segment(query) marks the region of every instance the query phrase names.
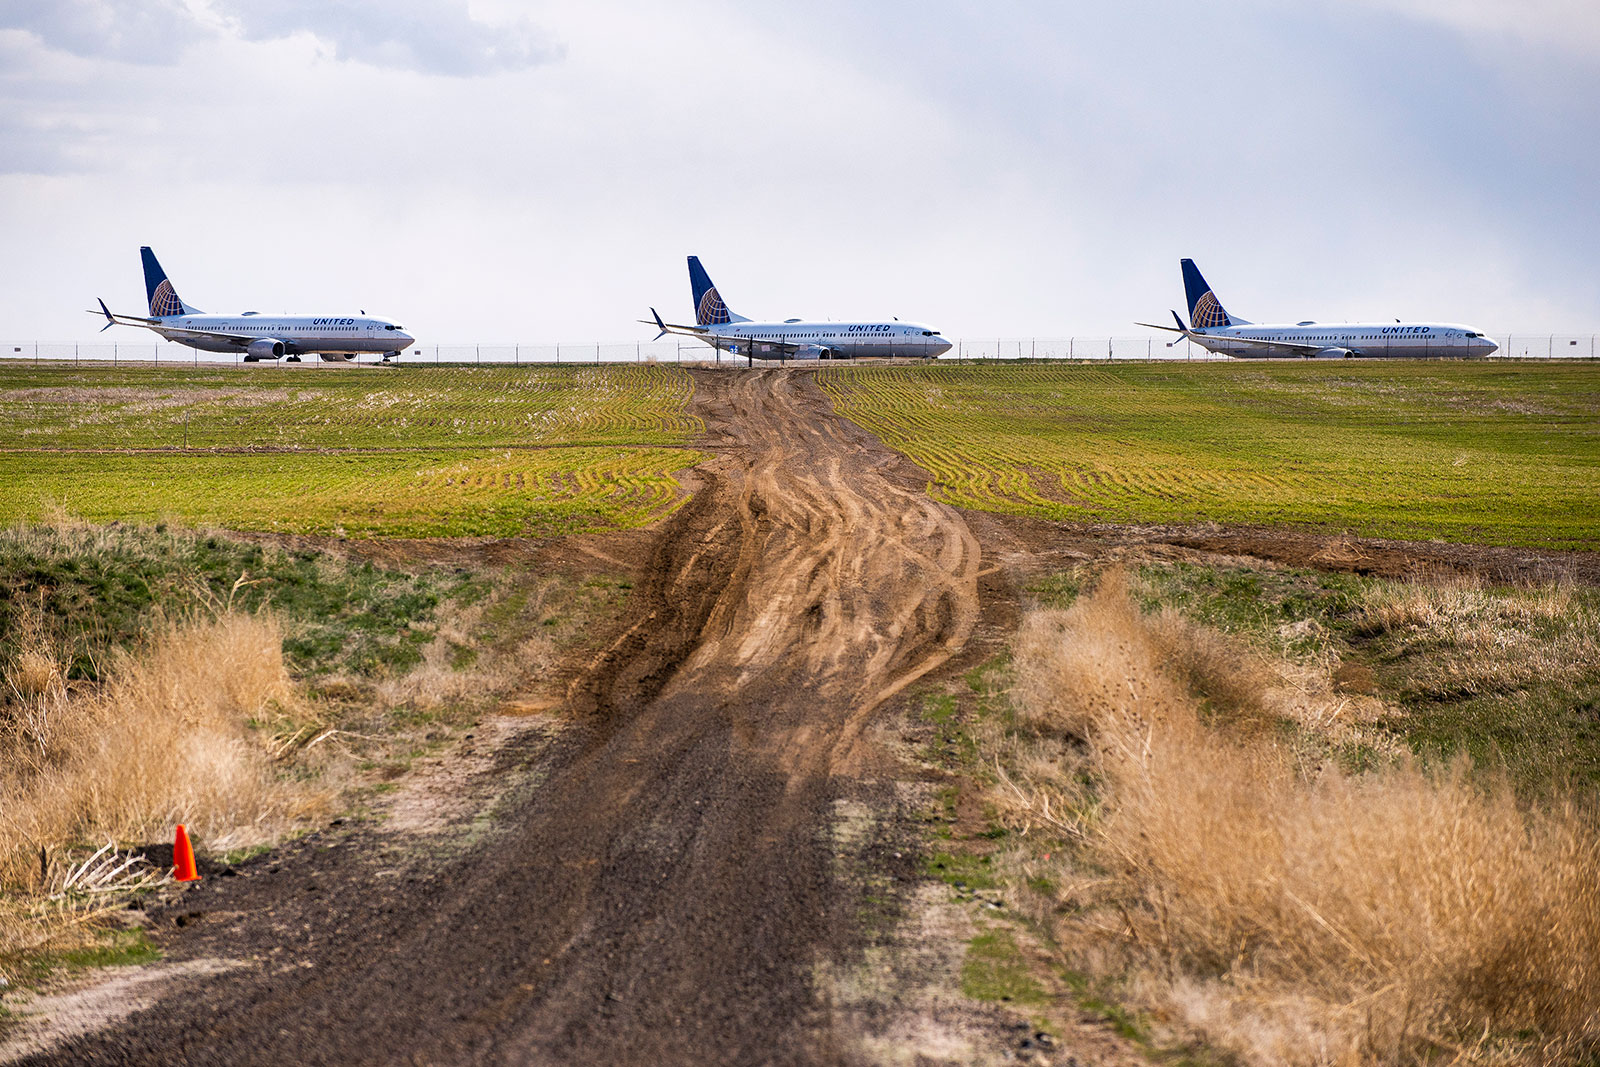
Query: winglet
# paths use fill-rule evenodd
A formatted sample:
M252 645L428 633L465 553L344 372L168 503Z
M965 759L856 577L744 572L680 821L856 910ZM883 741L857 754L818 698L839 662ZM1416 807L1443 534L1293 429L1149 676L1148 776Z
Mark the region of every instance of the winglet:
M650 310L655 323L660 331L654 340L658 340L667 335L668 331L666 326L657 311L652 307Z
M96 299L106 320L106 325L101 328L100 333L116 324L115 320L101 297Z
M1137 325L1169 332L1178 332L1187 335L1188 331L1183 325L1182 321L1174 310L1172 314L1175 320L1178 324L1176 328L1156 324L1140 322L1134 323Z

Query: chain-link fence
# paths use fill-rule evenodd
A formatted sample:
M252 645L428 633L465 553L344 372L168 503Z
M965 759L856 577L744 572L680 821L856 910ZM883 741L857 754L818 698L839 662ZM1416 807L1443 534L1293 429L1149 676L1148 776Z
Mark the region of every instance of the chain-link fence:
M406 349L398 359L401 364L497 365L731 361L744 359L697 342L668 340L651 342L533 344L422 344ZM1135 361L1227 359L1184 339L1170 341L1160 336L1120 337L1066 337L963 339L937 358L944 361L1027 360ZM112 363L212 365L242 363L243 353L208 353L156 339L127 342L82 343L0 342L0 360L58 364ZM1600 334L1490 333L1500 346L1492 358L1543 360L1600 358ZM343 365L342 361L324 362L315 355L303 357L305 364L333 367ZM1428 356L1427 348L1398 351L1394 354L1411 358ZM361 356L364 362L377 357Z

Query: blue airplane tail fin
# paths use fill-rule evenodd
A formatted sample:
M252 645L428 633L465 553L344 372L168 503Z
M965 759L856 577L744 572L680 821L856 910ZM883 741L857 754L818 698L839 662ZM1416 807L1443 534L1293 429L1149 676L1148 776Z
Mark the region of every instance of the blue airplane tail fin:
M688 256L688 265L697 324L703 326L724 324L748 320L731 312L696 256Z
M1185 258L1181 262L1191 326L1195 329L1201 329L1241 324L1242 320L1230 317L1191 259Z
M147 290L150 316L154 318L198 313L198 309L192 307L183 302L157 260L150 247L142 246L140 250Z

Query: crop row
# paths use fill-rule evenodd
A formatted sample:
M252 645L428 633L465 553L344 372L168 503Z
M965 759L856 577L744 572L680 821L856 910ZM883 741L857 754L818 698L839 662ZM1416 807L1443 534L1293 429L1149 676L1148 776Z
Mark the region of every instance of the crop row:
M0 500L0 523L29 522L61 510L91 521L167 521L237 529L364 536L540 536L578 530L641 525L672 511L684 496L675 474L699 461L699 453L681 449L552 448L539 450L483 452L257 455L0 453L0 474L8 488Z
M356 369L256 376L233 368L147 369L0 368L0 448L333 448L463 446L506 444L682 444L703 427L685 410L694 386L688 373L672 364L626 364L577 367Z

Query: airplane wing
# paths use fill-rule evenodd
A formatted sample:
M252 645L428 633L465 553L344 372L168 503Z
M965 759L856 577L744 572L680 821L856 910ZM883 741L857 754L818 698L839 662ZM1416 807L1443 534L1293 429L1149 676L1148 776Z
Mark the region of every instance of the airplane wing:
M801 343L781 340L762 338L742 339L745 348L751 355L767 352L778 352L784 354L793 354L808 346Z
M260 339L259 335L247 335L218 331L176 327L167 325L138 323L153 330L166 334L176 333L196 337L205 337L238 345L242 347L248 346L251 342Z
M1197 343L1204 337L1216 342L1222 342L1231 347L1243 347L1261 355L1314 356L1331 349L1345 347L1331 344L1307 344L1283 341L1275 341L1226 335L1190 335Z

